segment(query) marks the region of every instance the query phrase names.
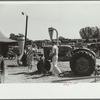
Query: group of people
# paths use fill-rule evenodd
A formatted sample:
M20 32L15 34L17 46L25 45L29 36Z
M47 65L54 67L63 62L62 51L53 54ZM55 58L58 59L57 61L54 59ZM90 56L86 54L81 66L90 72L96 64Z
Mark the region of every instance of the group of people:
M62 73L58 66L57 67L58 59L58 53L59 49L58 51L58 46L57 46L55 41L52 41L53 44L52 49L49 55L50 56L52 57L52 65L53 65L52 69L52 73L56 75L60 75L58 74ZM26 52L27 56L27 61L28 71L31 72L32 72L32 66L34 66L34 62L33 53L32 46L31 45L27 47L26 50L27 54Z

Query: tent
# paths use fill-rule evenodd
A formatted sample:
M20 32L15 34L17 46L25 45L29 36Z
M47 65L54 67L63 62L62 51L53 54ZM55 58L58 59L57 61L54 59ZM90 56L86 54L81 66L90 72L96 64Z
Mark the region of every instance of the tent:
M5 58L7 56L8 48L8 46L13 44L17 43L17 41L10 39L3 35L3 34L0 30L0 55L3 55Z
M0 42L17 42L17 41L10 39L4 36L2 32L0 30Z

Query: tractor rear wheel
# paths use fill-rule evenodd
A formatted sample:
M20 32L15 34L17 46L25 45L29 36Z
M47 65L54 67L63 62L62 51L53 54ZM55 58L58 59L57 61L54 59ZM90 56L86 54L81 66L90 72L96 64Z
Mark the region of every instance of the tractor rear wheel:
M51 67L51 65L49 61L50 60L44 59L40 59L40 60L37 64L37 68L39 72L41 72L45 73L49 71Z
M94 72L96 59L95 58L95 57L91 52L83 50L79 50L75 52L71 58L70 63L70 67L73 72L78 75L83 76L88 76L92 74Z

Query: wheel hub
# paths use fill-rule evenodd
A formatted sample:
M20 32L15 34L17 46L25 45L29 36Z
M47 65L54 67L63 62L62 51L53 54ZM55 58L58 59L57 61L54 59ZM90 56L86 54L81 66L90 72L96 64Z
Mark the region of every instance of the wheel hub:
M82 57L77 60L76 61L76 69L79 73L80 70L80 72L87 71L89 68L89 62L86 58Z

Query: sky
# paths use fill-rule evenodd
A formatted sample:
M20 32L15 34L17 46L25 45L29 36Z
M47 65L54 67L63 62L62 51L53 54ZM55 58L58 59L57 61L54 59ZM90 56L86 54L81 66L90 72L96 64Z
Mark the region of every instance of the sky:
M17 35L19 33L25 34L25 18L26 16L21 14L22 10L24 12L28 15L28 28L27 37L32 40L37 40L50 39L49 37L48 28L51 27L55 28L58 32L58 35L67 38L75 39L80 38L79 30L84 27L91 26L89 27L94 27L96 26L100 28L100 2L98 1L95 2L91 1L51 1L41 1L35 2L37 1L25 2L26 1L20 2L13 2L7 1L9 2L0 2L0 30L5 36L9 38L10 34L13 33ZM56 38L56 32L54 32L54 38Z

